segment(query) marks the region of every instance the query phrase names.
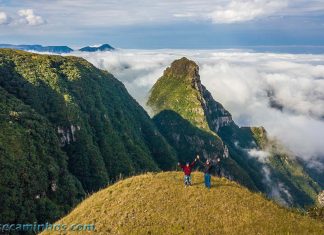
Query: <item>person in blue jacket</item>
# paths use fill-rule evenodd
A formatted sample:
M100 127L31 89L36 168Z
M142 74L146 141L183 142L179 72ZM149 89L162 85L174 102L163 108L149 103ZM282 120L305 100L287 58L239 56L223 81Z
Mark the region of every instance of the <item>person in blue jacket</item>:
M204 179L205 185L209 190L211 187L211 174L214 167L214 163L213 165L212 163L208 158L205 163L201 161L199 155L197 157L199 161L204 167Z

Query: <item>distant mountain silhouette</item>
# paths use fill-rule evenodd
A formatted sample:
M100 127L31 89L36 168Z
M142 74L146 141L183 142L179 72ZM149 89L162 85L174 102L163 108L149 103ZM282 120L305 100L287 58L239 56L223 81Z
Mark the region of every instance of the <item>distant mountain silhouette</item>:
M0 48L8 48L21 50L30 51L44 52L61 53L69 53L73 51L74 50L67 46L51 46L33 45L22 45L4 44L0 44Z
M21 50L27 51L46 52L61 54L62 53L70 53L74 51L73 49L67 46L45 46L37 44L33 45L24 44L20 45L8 44L0 44L0 48L5 48ZM79 50L79 51L86 52L107 51L111 51L116 49L115 48L108 44L103 44L99 46L87 46L80 49Z
M100 46L87 46L80 49L79 51L88 52L104 51L108 51L115 50L115 48L114 48L108 44L103 44Z

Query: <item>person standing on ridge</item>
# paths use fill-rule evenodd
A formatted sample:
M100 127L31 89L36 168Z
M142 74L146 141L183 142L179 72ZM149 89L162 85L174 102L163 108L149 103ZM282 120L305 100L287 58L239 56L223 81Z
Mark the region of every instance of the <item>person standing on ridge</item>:
M221 166L222 162L221 158L217 158L216 165L216 172L218 177L221 177ZM224 149L223 155L222 157L225 161L228 157L229 159L229 151L227 145L223 143Z
M204 167L204 179L205 185L209 190L211 187L211 176L212 170L214 167L213 163L209 160L207 158L206 163L205 163L201 161L199 155L197 155L197 158L199 161Z
M191 172L193 167L198 159L196 157L193 162L190 163L188 162L187 161L185 165L181 165L179 161L178 164L178 166L181 167L185 175L184 176L184 181L185 187L187 186L191 186Z
M216 173L219 178L221 178L221 159L219 158L217 158L216 163Z
M224 144L224 147L223 158L228 158L229 156L229 151L227 145Z

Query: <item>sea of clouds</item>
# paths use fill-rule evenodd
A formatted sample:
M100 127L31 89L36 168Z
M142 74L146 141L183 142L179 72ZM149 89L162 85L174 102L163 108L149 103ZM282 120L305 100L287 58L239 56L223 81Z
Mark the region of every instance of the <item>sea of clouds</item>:
M286 146L297 155L308 161L311 166L324 169L317 161L324 159L324 55L257 53L252 51L232 50L117 50L112 52L83 53L79 52L75 54L86 59L99 68L107 70L124 83L129 92L142 106L148 110L145 104L151 88L157 80L163 73L164 69L174 60L184 56L197 62L200 67L200 74L202 82L212 94L215 99L223 104L226 109L230 111L236 123L241 126L264 126L270 135L278 139Z

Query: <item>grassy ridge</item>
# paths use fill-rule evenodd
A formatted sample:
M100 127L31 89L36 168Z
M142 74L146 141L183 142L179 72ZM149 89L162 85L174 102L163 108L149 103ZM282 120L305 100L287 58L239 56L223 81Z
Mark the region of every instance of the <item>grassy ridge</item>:
M89 224L94 223L96 227L96 234L272 234L323 234L324 224L279 206L273 202L265 199L261 194L253 193L241 186L226 179L211 178L213 186L210 191L203 187L203 173L193 173L193 186L185 189L182 182L183 173L177 172L167 172L155 174L147 174L130 178L117 183L92 195L73 210L70 214L58 221L66 224L79 223ZM78 234L74 232L70 234Z

